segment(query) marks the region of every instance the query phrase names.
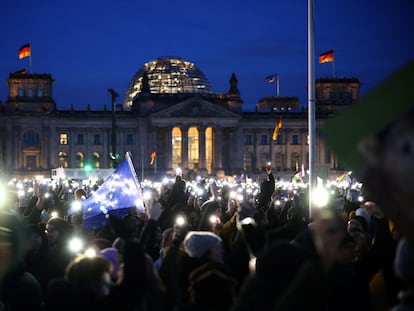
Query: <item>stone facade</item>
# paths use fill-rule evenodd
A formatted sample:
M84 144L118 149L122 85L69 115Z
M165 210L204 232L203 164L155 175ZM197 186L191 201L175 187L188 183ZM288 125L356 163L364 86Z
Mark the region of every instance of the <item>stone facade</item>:
M308 167L308 117L306 109L275 109L275 105L258 106L255 112L243 112L242 107L243 102L237 89L237 78L232 74L229 93L221 94L139 94L135 98L131 109L118 108L114 111L73 110L64 111L57 108L52 95L53 78L49 74L11 74L8 80L9 96L0 112L0 172L7 175L28 177L38 175L50 177L50 170L58 167L81 168L90 163L94 168L115 168L117 159L111 152L115 149L122 159L125 152L131 152L136 169L146 176L168 173L179 167L185 172L199 174L238 175L242 172L249 175L262 174L266 165L270 160L278 176L286 178L302 166ZM325 120L358 99L359 93L359 80L324 79L322 83L316 80L316 97L322 109L316 109L316 133ZM328 152L322 139L316 138L316 166L323 175L343 169L332 154ZM273 131L280 114L284 120L277 141L272 140ZM336 97L332 95L333 88L337 92L346 92L345 97ZM150 165L151 154L156 150L156 160ZM335 104L336 98L347 98L346 103L342 100ZM114 129L116 146L112 146L113 142L112 135ZM328 86L331 92L325 92ZM297 106L297 100L292 103Z

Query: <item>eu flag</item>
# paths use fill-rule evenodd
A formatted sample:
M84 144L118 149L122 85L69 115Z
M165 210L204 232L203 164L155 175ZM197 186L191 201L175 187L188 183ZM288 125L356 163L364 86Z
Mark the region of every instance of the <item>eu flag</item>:
M126 214L132 209L139 209L144 210L142 191L130 156L127 152L126 157L112 174L106 179L102 185L85 200L82 202L83 210L83 229L87 230L99 228L107 224L109 215L113 215L117 217L121 217Z

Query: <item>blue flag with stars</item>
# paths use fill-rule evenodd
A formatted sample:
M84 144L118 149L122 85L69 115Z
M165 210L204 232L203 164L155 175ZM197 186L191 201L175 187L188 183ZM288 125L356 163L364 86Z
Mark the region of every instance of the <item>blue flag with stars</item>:
M103 184L85 200L82 202L83 210L83 230L96 229L106 225L108 221L109 215L121 217L128 213L132 209L144 210L144 206L142 192L130 155L127 153L125 158L111 175L107 177Z

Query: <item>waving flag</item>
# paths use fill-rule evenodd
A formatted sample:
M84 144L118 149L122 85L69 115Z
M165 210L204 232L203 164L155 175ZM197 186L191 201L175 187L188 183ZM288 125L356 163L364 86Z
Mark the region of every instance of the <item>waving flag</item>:
M273 74L271 75L266 77L265 80L267 83L272 83L276 81L277 79L277 74Z
M272 135L272 140L277 140L279 131L282 127L282 117L280 114L279 119L274 129L273 136Z
M24 45L19 49L18 53L19 59L20 59L31 56L31 48L29 43Z
M319 62L320 64L329 62L333 62L334 60L334 52L335 51L331 50L330 51L320 54L319 58Z
M155 161L156 157L156 150L154 149L151 154L151 158L150 165L153 165Z
M82 202L84 219L83 228L87 230L99 228L107 224L109 215L120 217L126 214L132 209L139 209L144 210L144 206L142 192L130 155L127 153L125 158L113 173L106 179L102 185L85 200Z

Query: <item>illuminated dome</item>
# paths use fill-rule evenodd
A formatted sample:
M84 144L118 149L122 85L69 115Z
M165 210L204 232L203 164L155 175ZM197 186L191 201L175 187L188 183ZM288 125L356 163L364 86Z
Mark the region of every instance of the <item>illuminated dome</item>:
M177 57L160 57L155 60L149 62L143 65L137 72L130 81L125 98L125 103L127 107L131 107L135 96L142 91L143 81L143 77L146 72L148 78L149 90L151 94L162 94L191 93L212 93L211 87L208 81L202 72L192 63Z

